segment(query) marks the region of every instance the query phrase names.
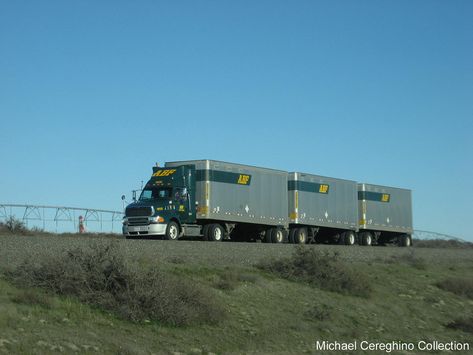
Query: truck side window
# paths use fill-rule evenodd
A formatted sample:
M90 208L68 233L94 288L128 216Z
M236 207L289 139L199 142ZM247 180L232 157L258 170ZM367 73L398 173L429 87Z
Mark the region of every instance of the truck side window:
M175 200L176 200L182 203L183 202L187 200L187 189L185 188L176 188L175 196Z

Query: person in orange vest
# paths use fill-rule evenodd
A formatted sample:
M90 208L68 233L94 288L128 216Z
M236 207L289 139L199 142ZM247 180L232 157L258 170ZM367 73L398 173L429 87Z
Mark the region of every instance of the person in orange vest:
M79 216L79 233L85 233L84 219L83 216Z

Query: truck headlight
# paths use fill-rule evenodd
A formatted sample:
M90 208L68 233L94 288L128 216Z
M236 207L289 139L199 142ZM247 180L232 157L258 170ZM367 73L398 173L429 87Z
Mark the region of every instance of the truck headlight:
M163 217L159 216L154 216L156 217L149 217L149 222L152 223L156 224L157 223L164 223L165 221Z
M128 224L128 220L127 217L123 217L122 221L123 225L127 225Z

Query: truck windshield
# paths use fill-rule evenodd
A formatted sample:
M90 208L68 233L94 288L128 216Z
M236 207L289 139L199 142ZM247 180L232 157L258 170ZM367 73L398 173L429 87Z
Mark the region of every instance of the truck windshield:
M155 188L145 188L142 192L139 199L141 201L155 199L166 199L171 197L172 188L167 188L157 187Z

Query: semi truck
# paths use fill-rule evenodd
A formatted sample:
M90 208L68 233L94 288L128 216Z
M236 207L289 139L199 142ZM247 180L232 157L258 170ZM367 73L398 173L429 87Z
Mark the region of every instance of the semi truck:
M412 246L412 206L410 190L371 184L298 172L292 172L212 160L191 160L165 163L164 167L154 166L152 176L143 188L139 197L126 207L123 222L123 234L128 238L162 237L169 240L176 240L182 237L199 237L208 241L234 240L239 241L261 241L269 243L336 243L346 245L360 244L366 246L377 244L395 243L401 246Z

